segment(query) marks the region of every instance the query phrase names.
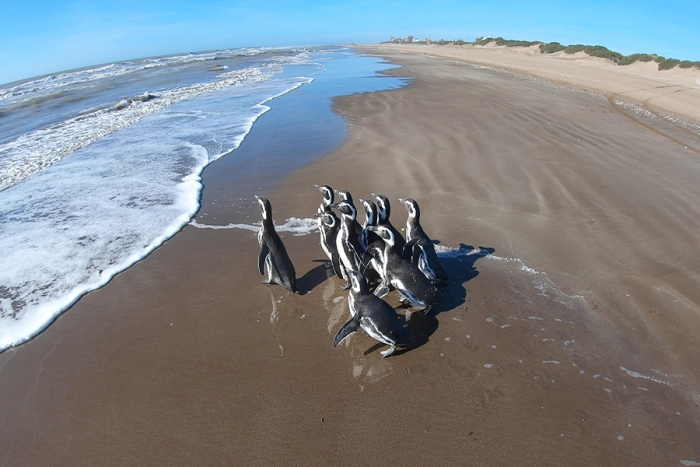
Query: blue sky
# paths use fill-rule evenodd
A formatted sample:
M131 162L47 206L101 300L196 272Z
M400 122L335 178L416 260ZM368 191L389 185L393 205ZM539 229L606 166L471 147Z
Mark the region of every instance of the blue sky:
M511 39L553 41L569 44L603 45L622 54L645 52L681 59L700 60L700 0L645 1L542 1L538 2L425 0L357 0L350 2L315 0L220 1L102 0L11 0L4 3L0 17L0 83L101 63L166 54L228 48L279 45L322 45L381 42L393 36L408 36L471 40L479 36L491 35Z

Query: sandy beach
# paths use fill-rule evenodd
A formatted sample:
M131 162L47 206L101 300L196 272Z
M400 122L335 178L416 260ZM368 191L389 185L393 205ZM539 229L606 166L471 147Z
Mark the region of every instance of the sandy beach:
M700 193L700 84L693 84L698 70L655 72L642 67L613 67L596 59L542 56L527 50L405 46L363 46L356 49L402 66L386 73L412 78L402 89L340 97L333 104L350 129L340 148L275 175L274 186L261 193L263 171L287 157L325 150L313 133L299 134L295 125L280 125L277 137L255 139L258 125L275 125L274 110L259 121L240 149L205 169L202 208L194 220L201 224L249 223L260 215L252 196L262 194L271 200L276 222L312 216L321 200L314 183L351 191L356 199L380 192L391 198L393 225L403 228L407 215L397 198L411 197L420 203L424 230L442 245L463 252L442 259L451 279L444 300L431 315L412 313L408 325L422 345L382 360L377 342L359 332L333 350L331 340L349 315L341 280L328 275L317 235L282 234L297 271L299 295L262 283L256 268L258 248L254 231L186 227L148 257L82 299L34 340L0 354L0 436L2 465L365 465L388 459L391 464L625 466L700 465ZM398 308L395 292L386 298Z

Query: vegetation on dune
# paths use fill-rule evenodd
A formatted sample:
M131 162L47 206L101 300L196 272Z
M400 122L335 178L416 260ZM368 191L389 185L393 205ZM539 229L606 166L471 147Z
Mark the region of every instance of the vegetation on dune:
M700 61L681 60L659 56L655 54L637 53L626 56L600 45L589 45L577 44L565 46L558 42L551 42L547 43L539 41L507 40L501 37L477 38L472 45L483 46L494 42L497 46L516 47L527 47L538 45L541 53L546 54L561 52L568 54L574 54L578 52L584 52L590 56L603 58L609 60L618 65L629 65L636 62L653 62L657 63L658 70L668 70L677 66L686 69L693 68L700 69ZM410 36L405 39L392 39L390 42L445 45L457 45L462 46L469 43L461 39L448 41L443 38L433 42L429 37L425 40L417 40Z
M495 42L497 46L520 47L528 47L534 45L540 44L540 41L531 41L509 40L504 39L501 37L493 38L485 38L477 39L475 43L477 45L486 45L491 42Z
M645 62L655 61L658 65L658 70L667 70L678 66L681 68L695 68L700 69L700 62L661 57L654 54L637 53L626 56L618 52L612 51L605 47L600 45L589 46L591 45L576 44L565 46L557 42L552 42L546 43L539 41L529 41L507 40L500 37L494 38L478 38L473 44L483 46L493 42L500 46L515 47L526 47L539 44L540 52L546 54L550 53L563 52L567 54L573 54L579 52L584 52L589 55L594 57L598 57L610 60L619 65L629 65L638 61Z

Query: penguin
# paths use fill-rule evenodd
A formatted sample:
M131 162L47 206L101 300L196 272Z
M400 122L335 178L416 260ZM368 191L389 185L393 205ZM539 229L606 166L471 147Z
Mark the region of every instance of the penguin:
M260 197L256 195L255 197L262 210L262 225L258 235L258 241L260 246L260 250L258 258L258 266L259 272L263 275L266 267L268 272L267 278L262 282L269 284L275 283L283 286L290 292L296 292L296 275L295 270L282 241L275 230L272 218L272 211L270 202L265 198Z
M376 234L368 229L369 226L376 226L378 221L377 208L376 204L372 201L360 199L358 200L363 206L365 213L365 221L363 225L363 230L359 240L360 245L363 251L361 258L362 267L360 271L365 277L368 283L374 283L382 279L379 273L381 267L378 263L379 260L369 251L371 245L375 243L382 245L384 241Z
M323 195L323 199L321 204L315 217L318 219L318 223L320 235L320 243L322 248L329 259L330 263L326 265L327 268L333 267L335 273L340 277L340 273L337 267L339 263L336 239L340 224L340 221L330 207L334 201L334 192L332 188L326 185L314 185Z
M330 265L325 267L331 267L336 275L343 278L340 267L340 257L337 246L337 236L339 229L340 220L338 218L331 210L327 212L318 212L313 215L318 219L321 235L321 244L324 250L330 259Z
M441 292L417 267L407 259L396 252L394 234L388 227L380 225L369 229L376 232L383 240L385 244L383 249L375 248L374 253L381 255L382 273L383 283L375 291L375 295L381 297L389 292L389 286L394 287L400 294L403 301L415 306L422 306L425 314L429 313L433 305L443 300Z
M410 198L406 199L399 198L399 202L403 203L408 213L406 228L406 247L411 249L411 256L420 269L430 280L435 281L438 286L446 286L449 279L447 274L439 261L433 242L424 231L420 223L420 209L416 201Z
M341 288L341 290L346 290L351 287L349 271L360 271L362 267L361 259L362 250L359 239L353 231L353 225L356 221L357 211L353 204L346 201L339 202L330 206L341 213L340 229L336 238L337 249L340 257L340 269L342 277L346 282Z
M408 347L414 342L411 334L402 324L394 308L385 301L369 292L366 279L358 272L352 270L349 274L352 285L348 297L352 318L340 328L333 341L333 348L337 347L343 340L361 328L371 337L378 341L391 346L389 349L381 352L382 359L392 355L397 346Z
M372 193L372 196L377 200L378 214L378 225L383 225L390 229L394 235L395 247L394 247L399 254L402 254L406 242L398 230L391 224L390 220L391 208L389 200L386 196Z
M363 229L360 238L360 244L364 251L368 249L369 245L377 241L381 241L377 234L368 230L367 226L376 226L378 221L377 211L377 207L375 203L367 200L359 199L360 202L363 206L365 213L365 222L362 227Z
M343 190L335 190L336 195L337 194L341 201L344 201L354 206L353 198L349 191ZM351 232L359 238L362 234L363 229L359 222L356 218L352 223L352 228Z

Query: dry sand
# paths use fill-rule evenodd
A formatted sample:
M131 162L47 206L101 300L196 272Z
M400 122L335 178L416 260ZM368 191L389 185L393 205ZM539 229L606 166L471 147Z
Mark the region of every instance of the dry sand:
M338 98L335 107L351 127L342 147L287 176L269 193L276 221L312 215L320 201L314 182L349 190L358 198L380 191L394 202L392 220L400 227L406 219L397 197L414 197L421 205L425 230L444 245L482 252L443 260L452 278L445 301L432 317L413 312L409 323L424 345L382 360L375 342L359 333L334 350L331 339L349 315L339 279L327 277L317 235L283 237L297 270L301 294L288 295L281 287L263 285L256 270L257 242L251 231L188 228L97 292L88 294L37 339L0 355L1 462L7 465L367 465L371 463L475 465L695 465L700 462L700 252L700 139L687 128L592 94L507 72L407 52L411 48L361 48L405 66L389 73L413 78L412 84L400 90ZM204 173L206 187L198 222L250 222L254 181L243 194L223 159ZM212 204L212 197L236 194L247 200L245 209ZM558 64L574 76L576 61ZM523 59L538 71L535 56Z

